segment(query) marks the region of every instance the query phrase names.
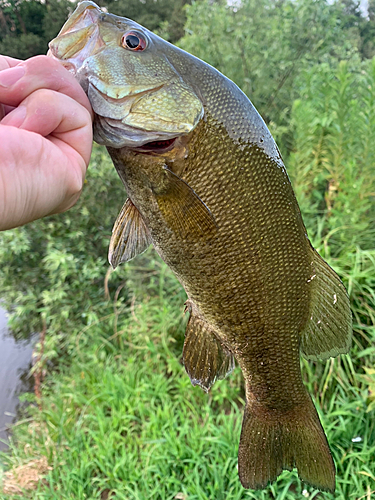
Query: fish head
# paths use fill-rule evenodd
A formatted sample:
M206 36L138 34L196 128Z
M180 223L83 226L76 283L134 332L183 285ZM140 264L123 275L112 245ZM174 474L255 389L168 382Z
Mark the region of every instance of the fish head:
M180 75L171 61L170 54L171 48L178 50L167 42L132 20L106 13L92 1L83 1L78 6L63 27L57 37L50 42L48 55L60 61L78 80L88 96L95 114L94 125L94 138L97 143L113 148L139 148L147 150L149 144L163 150L171 148L175 139L189 134L197 125L204 113L202 102L189 84Z

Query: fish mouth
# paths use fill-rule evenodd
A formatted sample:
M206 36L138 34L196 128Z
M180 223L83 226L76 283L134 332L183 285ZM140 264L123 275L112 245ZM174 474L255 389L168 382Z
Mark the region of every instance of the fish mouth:
M96 114L94 122L94 140L99 144L117 149L127 148L138 152L149 153L156 153L160 154L171 150L176 140L179 136L168 136L156 131L149 131L125 125L119 120L113 120Z
M49 50L47 55L56 59L75 76L89 54L97 53L105 48L105 44L100 36L98 22L101 12L97 5L90 1L83 1L78 6L75 12L65 24L56 38L50 41L49 46Z
M175 137L170 139L158 141L154 141L150 142L138 147L131 148L133 151L145 154L161 155L170 151L174 148L178 137Z

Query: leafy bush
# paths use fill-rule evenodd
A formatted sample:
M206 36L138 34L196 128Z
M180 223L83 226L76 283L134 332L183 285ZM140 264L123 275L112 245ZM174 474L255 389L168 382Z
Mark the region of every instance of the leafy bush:
M305 0L276 2L272 0L242 0L238 9L231 7L225 2L213 2L209 0L204 0L187 7L186 35L178 42L182 48L211 64L235 82L247 94L266 122L274 121L278 125L288 126L291 107L294 100L300 93L295 81L300 73L318 63L325 62L335 67L339 60L359 60L359 50L360 38L356 29L345 25L346 14L342 4L338 2L332 4L322 0L313 1Z

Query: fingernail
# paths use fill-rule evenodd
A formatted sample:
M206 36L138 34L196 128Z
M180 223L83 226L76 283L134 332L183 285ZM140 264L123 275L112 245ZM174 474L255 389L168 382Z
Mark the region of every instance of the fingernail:
M15 127L20 127L26 118L27 110L26 106L22 105L21 105L6 115L1 122L2 125L14 126Z
M22 66L17 66L13 68L0 71L0 86L7 88L12 86L13 85L20 79L24 76L25 72L25 68Z

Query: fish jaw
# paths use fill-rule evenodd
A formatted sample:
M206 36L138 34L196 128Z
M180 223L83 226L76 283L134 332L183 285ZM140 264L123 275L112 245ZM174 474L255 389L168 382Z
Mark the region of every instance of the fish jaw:
M96 53L105 45L99 36L97 23L100 13L100 11L94 2L85 1L80 3L74 12L59 32L58 36L49 43L49 50L47 55L58 60L70 71L76 76L82 68L84 62L91 54Z
M80 3L55 39L50 42L48 55L58 60L73 74L87 94L95 114L94 127L94 140L100 144L116 148L141 148L149 143L170 141L175 138L191 133L203 116L204 112L202 103L191 87L185 83L163 52L163 46L166 42L133 21L103 12L96 4L90 1L85 1ZM135 31L143 36L147 44L146 49L141 52L132 52L122 45L122 36L130 31Z

